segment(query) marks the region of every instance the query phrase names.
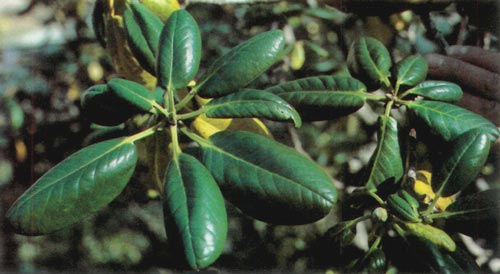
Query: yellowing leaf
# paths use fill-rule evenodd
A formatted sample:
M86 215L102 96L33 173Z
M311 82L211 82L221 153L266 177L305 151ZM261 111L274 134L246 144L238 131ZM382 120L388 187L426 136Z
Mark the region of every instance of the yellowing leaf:
M126 32L124 28L122 15L125 9L126 0L108 0L104 10L106 41L106 48L111 57L115 69L122 77L138 83L145 84L150 89L154 88L156 81L155 77L143 69L139 64L137 60L133 55L127 41Z
M435 194L431 186L432 174L428 171L422 170L417 171L416 180L413 186L413 190L418 196L422 197L422 202L429 204L435 198ZM445 211L448 206L456 200L454 195L447 197L442 197L438 198L437 203L436 201L435 207L441 212Z
M104 10L106 42L106 48L112 59L114 67L120 76L124 78L144 85L151 90L156 86L156 78L142 68L137 60L132 53L127 41L126 31L123 24L123 13L126 6L127 0L108 0L105 4ZM142 3L156 14L164 22L172 12L180 8L177 0L143 0Z
M243 130L253 132L267 137L272 139L272 136L268 129L259 119L255 118L231 119L221 119L209 118L203 114L198 117L192 122L191 127L195 132L205 138L207 138L216 133L225 130Z
M164 22L165 22L172 13L176 10L180 9L180 6L177 0L141 0L140 2L149 9Z
M297 70L301 69L305 61L305 54L304 45L303 41L297 41L294 45L290 55L290 65L293 70Z

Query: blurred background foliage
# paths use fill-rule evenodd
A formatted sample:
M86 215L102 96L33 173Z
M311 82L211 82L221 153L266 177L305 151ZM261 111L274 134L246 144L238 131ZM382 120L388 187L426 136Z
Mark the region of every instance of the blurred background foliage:
M104 82L115 76L109 57L96 40L90 22L94 0L20 0L0 2L0 174L1 216L26 188L51 167L87 143L93 126L80 116L79 95L91 85ZM350 43L359 35L371 35L389 47L395 61L414 53L442 52L448 45L473 45L494 50L498 49L499 14L497 1L460 1L456 3L441 0L373 1L350 0L267 1L249 4L223 4L230 1L191 0L186 7L198 21L203 35L202 69L240 42L260 32L273 28L284 29L290 52L282 61L251 84L256 87L267 86L288 80L322 74L347 73L344 63ZM146 167L138 167L131 183L121 196L104 211L76 226L49 236L31 238L12 234L2 219L0 237L0 268L30 273L42 270L66 272L70 270L137 271L149 273L172 273L177 256L167 246L157 194L147 189ZM359 255L366 246L367 229L363 222L357 229L356 248L341 255L320 236L345 214L350 214L340 204L327 218L313 224L289 227L268 225L242 216L234 207L229 210L229 236L224 253L214 266L224 271L274 269L292 272L309 272L328 273ZM268 122L275 138L307 154L325 168L334 179L336 186L345 191L349 186L363 183L357 180L375 147L375 118L372 107L365 107L355 114L332 122L318 122L305 125L299 129ZM484 271L500 272L499 239L468 240L468 249L476 256ZM498 145L474 188L500 187L498 172ZM425 149L418 149L417 154L425 154Z

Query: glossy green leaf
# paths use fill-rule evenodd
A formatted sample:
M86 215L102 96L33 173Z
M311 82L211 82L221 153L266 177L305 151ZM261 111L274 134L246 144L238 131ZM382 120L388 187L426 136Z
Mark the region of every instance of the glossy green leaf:
M197 87L199 90L198 94L204 97L209 98L220 97L235 92L244 87L264 72L280 58L283 52L285 41L283 32L279 30L274 30L262 33L240 44L232 49L226 54L215 61L210 67L201 79Z
M244 131L224 131L214 134L209 138L209 142L201 143L202 149L202 160L213 175L223 192L226 198L245 213L257 219L267 222L278 224L303 224L318 220L326 215L330 211L337 199L337 193L330 179L322 168L309 159L292 149L260 135Z
M403 85L408 86L412 86L416 85L425 80L428 70L428 65L424 58L418 55L414 55L405 58L396 64L395 68L396 86L398 87Z
M133 173L137 160L136 146L125 138L120 138L99 143L85 148L72 155L50 170L39 179L15 202L7 213L7 217L11 225L15 228L16 232L27 235L38 235L53 232L75 223L93 214L104 207L116 198L127 184Z
M458 197L456 201L449 206L447 208L445 212L437 214L436 218L446 218L446 229L452 231L460 232L475 237L489 238L491 237L500 235L500 231L499 227L500 223L500 189L491 189L470 195Z
M155 60L158 48L160 34L164 24L161 21L158 17L147 8L141 4L132 2L123 14L124 24L127 34L128 43L133 52L135 57L139 60L141 66L154 75L155 72Z
M310 77L288 82L267 89L265 90L279 96L292 105L301 115L304 120L312 121L333 119L355 112L365 104L366 88L363 83L351 77L319 76L315 77Z
M89 88L82 96L82 113L84 117L94 123L105 126L114 126L122 123L138 113L135 107L130 109L127 103L121 103L122 100L118 99L109 89L107 85L96 85Z
M201 35L197 24L195 20L186 10L181 9L174 12L169 18L165 24L160 36L160 42L157 63L157 71L158 85L164 88L172 86L176 89L184 88L194 77L198 71L201 57Z
M405 221L414 222L421 222L421 220L417 211L404 199L397 194L392 194L390 195L389 195L386 202L387 202L388 207L391 211L394 214L400 219Z
M145 87L135 82L130 81L123 79L115 78L108 82L109 87L111 92L119 98L133 106L137 108L137 111L147 112L153 110L154 97L154 93L149 90Z
M203 107L206 111L207 118L249 118L253 117L258 118L264 118L277 121L286 120L292 120L297 128L301 126L301 119L299 115L292 106L278 96L268 92L259 90L242 90L242 91L214 99L204 106Z
M443 154L444 159L439 159L439 163L433 167L433 174L432 187L436 193L440 194L445 197L449 196L456 193L464 188L475 179L483 167L487 159L491 143L487 136L482 129L474 129L456 138L452 141L451 148Z
M460 135L475 128L480 128L489 135L490 140L496 140L499 136L499 132L496 126L486 119L474 113L454 105L440 102L422 100L413 102L407 103L408 108L415 114L417 118L440 135L444 140L449 141L455 139Z
M217 184L208 170L195 158L187 154L181 153L178 158L171 161L166 172L164 186L164 211L167 230L172 231L175 235L168 235L170 240L179 241L183 247L186 259L191 268L198 270L206 267L213 263L220 255L224 247L227 233L227 215L223 197Z
M373 38L368 37L366 38L362 37L353 43L349 51L347 62L350 70L359 78L379 85L384 83L388 85L389 83L388 78L390 74L389 72L392 62L389 52L381 42Z
M498 214L500 211L500 189L491 189L470 195L458 197L456 201L447 208L445 214L446 218L451 219L468 221L473 220L485 220L499 218Z
M463 273L463 271L459 265L452 259L446 251L441 251L437 245L425 238L410 234L406 236L406 238L412 249L415 249L416 253L423 263L428 265L434 272L450 274Z
M389 180L396 183L402 176L404 171L403 166L398 139L398 128L397 121L391 117L381 116L379 119L379 130L377 136L378 137L376 149L369 162L369 171L367 177L366 186L371 189L376 189L381 184Z
M413 88L405 92L405 95L414 95L421 96L428 99L452 103L457 101L461 99L463 93L460 87L456 84L444 81L435 81L431 80L429 81L425 81L419 84Z

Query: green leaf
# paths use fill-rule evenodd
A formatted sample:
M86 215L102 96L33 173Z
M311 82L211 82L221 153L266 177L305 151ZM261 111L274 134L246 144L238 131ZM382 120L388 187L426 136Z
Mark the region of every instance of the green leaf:
M485 220L499 218L498 213L500 209L500 189L492 189L484 191L465 196L461 196L446 209L447 217L449 219L468 221L473 220Z
M259 90L243 90L236 93L214 99L204 106L208 118L265 118L276 121L285 120L292 120L297 128L301 126L301 119L298 113L285 101L274 94Z
M75 153L50 170L39 179L14 203L7 213L7 217L10 223L18 233L29 235L38 235L53 232L75 223L93 214L103 208L117 197L127 184L133 173L137 160L136 146L125 138L120 138L99 143L85 148Z
M433 174L432 187L435 192L445 197L455 194L464 188L475 179L483 167L487 159L491 143L487 136L482 129L477 128L463 134L452 141L451 148L443 153L444 158L437 161L440 164L433 166Z
M259 135L243 131L223 131L215 134L210 137L208 142L201 143L202 153L202 160L213 175L223 192L226 198L245 213L259 220L276 224L302 224L316 221L328 214L337 199L337 192L325 171L309 159L290 148Z
M137 109L137 112L147 112L153 109L154 98L154 93L149 90L145 87L135 82L130 81L122 79L115 78L108 82L109 87L111 92L118 98L129 104Z
M172 231L175 235L168 235L170 240L179 241L183 248L186 259L191 268L198 270L206 267L213 263L220 255L223 250L227 232L227 216L223 197L217 185L209 171L195 158L187 154L181 153L178 158L171 161L166 172L164 186L164 211L167 230Z
M442 251L438 248L438 246L427 239L416 235L408 234L406 238L410 245L412 249L416 251L416 253L423 263L429 266L434 272L439 273L453 274L456 273L463 273L463 271L459 265L449 256L448 252Z
M123 17L124 21L124 26L127 33L128 43L134 54L142 66L149 72L153 74L155 73L155 58L157 53L159 41L160 33L164 25L158 17L147 8L141 4L137 3L129 3L129 8L125 9Z
M460 87L456 84L444 81L432 81L425 81L419 84L413 88L405 92L405 96L403 98L407 95L414 95L421 96L428 99L452 103L457 101L462 98L463 93Z
M486 119L474 113L454 105L440 102L422 100L420 101L411 102L406 104L411 111L416 115L419 120L424 122L429 127L439 134L446 142L455 139L460 135L475 128L482 128L484 132L489 135L490 140L496 140L499 136L499 132L496 126Z
M398 89L401 85L410 86L416 85L425 80L428 70L428 65L424 58L418 55L414 55L405 58L396 64L395 70L396 82L396 86Z
M194 77L198 71L201 57L201 35L197 24L194 18L185 10L181 9L174 12L169 18L165 24L160 36L160 42L157 63L157 71L158 85L164 88L174 87L176 89L184 88Z
M84 117L94 123L105 126L114 126L122 123L138 113L136 107L130 108L127 102L122 103L120 99L110 91L107 85L96 85L89 88L82 96L82 113Z
M366 88L363 83L351 77L318 76L316 77L310 77L288 82L267 89L265 90L279 96L292 105L301 115L304 120L312 121L333 119L355 112L365 104Z
M439 213L439 217L446 218L446 229L463 233L475 237L485 237L498 236L500 233L499 227L500 223L500 215L498 214L500 211L500 189L491 189L470 195L458 197L456 201L446 208L446 212L442 213Z
M226 54L215 61L210 67L201 79L197 87L199 90L198 94L204 97L209 98L220 97L237 91L251 82L265 71L281 57L285 43L284 33L279 30L274 30L262 33L240 44L232 49Z
M369 172L367 177L366 186L371 189L376 189L381 184L389 180L392 182L397 182L402 176L404 171L403 168L403 164L400 152L400 146L398 140L398 128L397 121L391 117L381 116L379 119L379 130L377 136L378 137L376 150L370 159L369 166Z
M392 63L390 55L388 51L382 43L375 39L369 37L365 38L363 37L353 43L349 51L347 60L349 68L352 72L356 74L359 78L368 82L372 82L378 86L382 84L390 85L388 78Z

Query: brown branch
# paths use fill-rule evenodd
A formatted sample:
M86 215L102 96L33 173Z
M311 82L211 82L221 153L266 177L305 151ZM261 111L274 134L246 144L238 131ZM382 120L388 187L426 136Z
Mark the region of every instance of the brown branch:
M465 91L484 98L500 102L500 75L479 67L454 58L449 57L437 54L429 54L425 56L425 58L429 64L429 75L433 78L447 80L455 82L463 87Z
M447 55L463 61L486 69L492 72L496 73L500 73L500 53L490 51L482 49L478 47L468 46L452 46L447 49Z

